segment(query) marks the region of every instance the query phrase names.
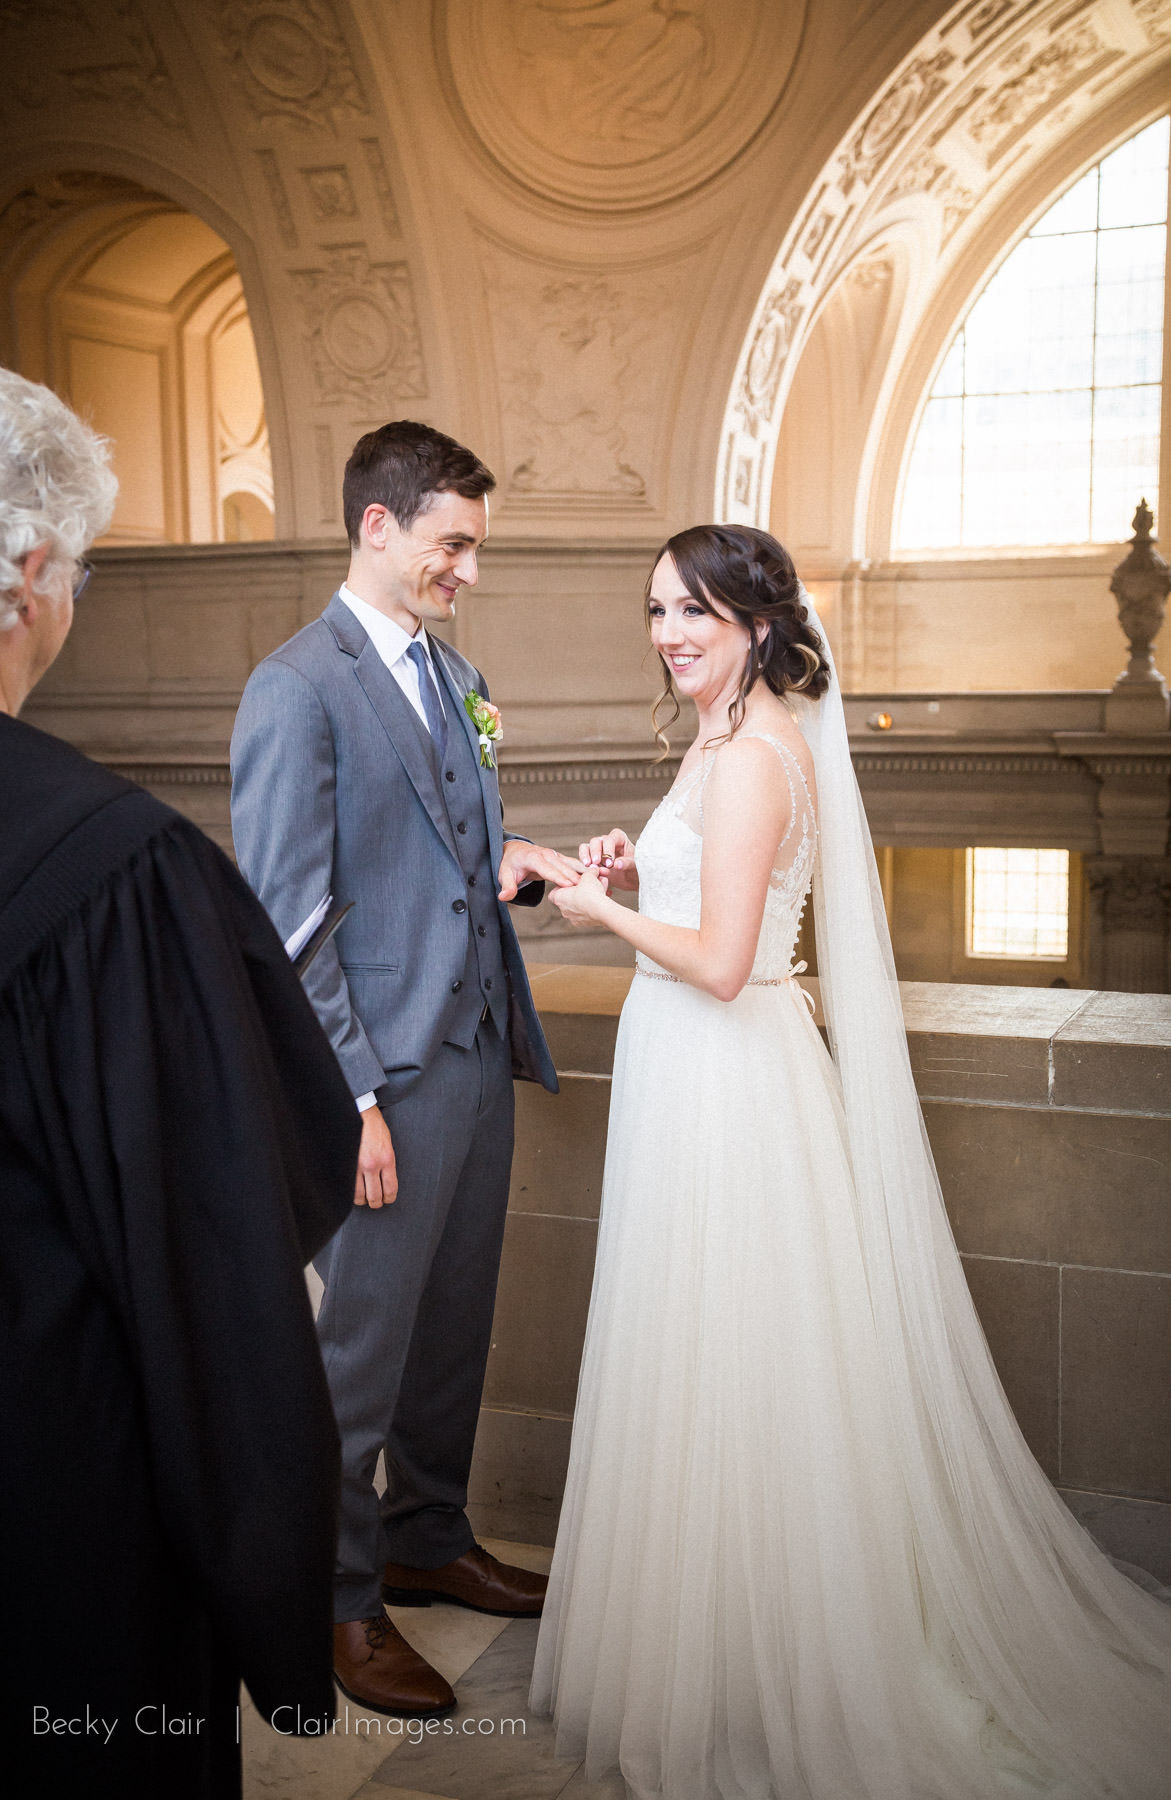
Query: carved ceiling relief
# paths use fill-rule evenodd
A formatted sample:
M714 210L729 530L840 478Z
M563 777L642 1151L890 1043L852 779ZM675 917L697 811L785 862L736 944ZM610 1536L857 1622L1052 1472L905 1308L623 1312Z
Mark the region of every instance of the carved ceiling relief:
M216 0L215 17L220 46L254 121L283 120L298 128L325 130L336 136L340 119L367 115L369 110L345 42L332 9L322 0Z
M734 8L715 0L591 0L441 0L437 37L450 75L453 102L482 146L516 178L546 195L614 210L671 197L707 179L735 157L777 104L796 54L805 11L803 0L741 0Z
M629 508L646 506L653 462L652 434L671 360L670 308L665 282L652 272L599 274L581 270L556 271L495 249L484 250L486 282L493 298L494 347L502 411L506 502L530 508L551 504Z
M410 274L406 262L371 263L365 245L349 245L327 251L325 266L290 273L305 325L305 343L317 401L331 404L359 400L365 412L392 415L399 400L426 396L428 390Z
M36 69L38 79L9 84L10 96L29 108L44 107L46 82L60 82L75 101L129 105L170 129L188 130L177 88L155 40L141 0L106 0L96 22L76 0L0 0L0 32L5 66Z

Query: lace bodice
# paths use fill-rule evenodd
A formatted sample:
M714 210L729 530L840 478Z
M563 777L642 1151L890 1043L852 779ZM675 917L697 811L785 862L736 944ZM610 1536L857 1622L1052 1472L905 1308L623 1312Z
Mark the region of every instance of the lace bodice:
M703 793L718 750L708 753L700 765L675 784L653 814L637 843L636 859L639 876L639 911L661 922L699 929L701 908L700 874L703 840ZM817 827L815 806L806 778L794 754L781 739L762 733L740 733L737 738L753 737L772 745L780 758L788 782L792 805L790 820L776 853L750 982L781 980L789 971L816 859ZM653 973L659 966L640 953L637 958L639 968Z

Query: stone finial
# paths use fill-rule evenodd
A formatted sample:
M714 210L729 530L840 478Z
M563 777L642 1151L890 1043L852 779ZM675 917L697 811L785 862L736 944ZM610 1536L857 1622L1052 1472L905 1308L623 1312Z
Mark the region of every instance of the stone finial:
M1171 588L1171 569L1154 547L1153 516L1144 498L1140 502L1133 519L1134 534L1127 554L1114 570L1109 587L1117 600L1119 621L1130 648L1128 668L1118 677L1106 706L1107 731L1139 734L1167 730L1171 713L1171 700L1163 677L1155 667L1153 643L1163 624L1168 593Z

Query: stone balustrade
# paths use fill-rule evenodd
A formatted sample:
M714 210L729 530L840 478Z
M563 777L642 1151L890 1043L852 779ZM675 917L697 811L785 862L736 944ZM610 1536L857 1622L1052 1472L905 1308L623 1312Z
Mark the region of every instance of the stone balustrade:
M1006 1391L1033 1452L1077 1513L1116 1552L1171 1579L1171 997L1064 990L905 984L902 990L914 1071L950 1215L972 1292ZM593 1264L617 1014L631 977L624 969L534 966L534 989L563 1085L557 1098L524 1084L518 1090L518 1136L504 1258L473 1483L476 1526L495 1535L551 1543L560 1499Z

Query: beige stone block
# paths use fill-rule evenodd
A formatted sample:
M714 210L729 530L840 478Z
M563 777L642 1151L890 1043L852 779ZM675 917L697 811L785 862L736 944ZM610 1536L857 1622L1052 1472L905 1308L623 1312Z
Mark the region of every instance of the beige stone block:
M1171 1273L1171 1120L1121 1115L993 1108L930 1101L924 1113L950 1217L961 1250L976 1254L1123 1269Z
M573 1409L594 1265L596 1230L594 1221L513 1213L508 1218L484 1394L487 1406L570 1415Z
M980 1100L1028 1105L1047 1105L1049 1096L1049 1042L1054 1033L1088 996L1071 990L989 987L976 984L957 986L915 982L900 984L913 1071L920 1096Z
M1171 1501L1171 1278L1069 1268L1062 1272L1061 1479L1067 1485L1160 1501Z
M561 1076L561 1092L554 1097L532 1083L517 1084L516 1146L513 1160L509 1207L514 1212L597 1218L601 1194L611 1083L598 1076Z
M479 1538L494 1536L514 1542L553 1545L567 1472L572 1421L547 1414L516 1412L485 1406L481 1411L469 1484L468 1515ZM541 1566L530 1558L514 1557L499 1548L496 1553L531 1568Z
M1054 1105L1171 1114L1171 994L1094 993L1085 1006L1057 1033L1053 1047L1054 1080L1053 1097Z
M1051 1480L1058 1474L1058 1400L1059 1270L1041 1264L965 1257L964 1270L1003 1386L1028 1445Z

